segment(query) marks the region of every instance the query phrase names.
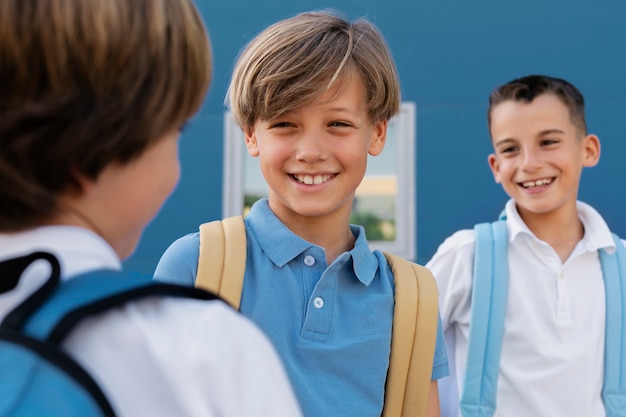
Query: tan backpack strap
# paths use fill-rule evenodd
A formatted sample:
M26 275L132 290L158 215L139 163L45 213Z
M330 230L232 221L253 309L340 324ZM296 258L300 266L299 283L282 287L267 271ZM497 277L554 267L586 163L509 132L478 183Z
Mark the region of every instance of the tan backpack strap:
M200 241L198 265L195 286L199 287L216 293L235 308L239 309L246 262L246 234L244 221L242 216L234 216L221 220L217 220L200 225Z
M395 300L390 362L386 386L383 417L417 417L426 415L431 382L438 321L438 291L434 277L428 269L393 254L384 253L394 273L395 291Z

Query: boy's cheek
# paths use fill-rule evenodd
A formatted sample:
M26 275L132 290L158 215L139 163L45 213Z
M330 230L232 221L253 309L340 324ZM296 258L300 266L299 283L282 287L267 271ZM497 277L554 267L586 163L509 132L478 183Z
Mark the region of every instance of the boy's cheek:
M493 173L495 182L501 184L502 182L502 177L499 172L500 171L494 171Z

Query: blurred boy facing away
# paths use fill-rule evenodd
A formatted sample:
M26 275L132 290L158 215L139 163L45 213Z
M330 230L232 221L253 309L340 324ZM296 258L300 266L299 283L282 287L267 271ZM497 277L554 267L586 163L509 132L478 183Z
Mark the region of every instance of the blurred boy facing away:
M211 73L210 45L204 25L191 0L2 0L0 8L0 259L4 260L44 249L59 258L63 280L97 269L121 269L121 260L133 253L142 232L174 188L179 178L178 143L181 126L199 109L209 85ZM149 298L107 311L80 324L63 345L96 380L119 416L298 416L300 412L279 359L265 336L251 323L220 301L203 302L189 299ZM49 274L43 264L28 268L15 289L3 285L0 294L0 319L37 288Z
M510 82L494 90L489 99L488 120L494 152L487 158L495 179L510 197L505 209L508 234L508 290L497 392L496 417L606 416L601 396L603 381L605 326L605 299L603 278L598 252L602 247L614 253L615 244L608 226L597 211L577 199L582 169L596 165L601 154L598 136L587 133L583 95L567 81L545 76L527 76ZM475 238L473 230L460 230L444 241L427 265L434 272L440 291L440 308L447 345L451 358L451 377L441 387L442 416L460 416L459 401L465 375L471 305Z
M269 187L269 197L255 203L245 219L247 238L247 260L240 309L266 332L280 353L306 416L381 416L389 360L394 300L393 276L383 254L369 249L363 228L349 223L355 192L365 173L368 155L376 156L382 151L386 140L387 121L399 111L399 85L395 65L382 36L372 24L363 20L351 23L329 12L312 12L298 15L270 26L249 43L238 59L229 89L230 106L236 120L244 132L249 155L260 158L261 171ZM175 241L162 257L155 273L156 279L194 284L199 252L199 235L194 233ZM430 392L430 416L439 415L436 380L447 374L447 362L442 335L439 331Z

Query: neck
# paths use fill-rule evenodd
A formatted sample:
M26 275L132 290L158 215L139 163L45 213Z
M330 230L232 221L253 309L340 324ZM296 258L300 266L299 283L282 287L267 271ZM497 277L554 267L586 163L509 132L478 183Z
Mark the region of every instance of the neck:
M104 237L104 235L94 221L82 211L80 205L74 204L72 198L61 198L58 203L59 205L59 213L52 219L51 224L60 225L78 226L90 230L99 235Z
M294 219L280 219L292 232L305 240L323 248L326 253L326 261L329 266L339 255L354 248L356 239L349 226L349 217L345 219L338 219L330 223L327 218L307 218L309 217L294 221Z
M584 235L584 227L578 216L575 204L573 208L568 210L563 209L557 212L552 212L543 214L531 213L522 213L520 210L520 215L527 226L537 237L550 245L558 254L563 263L568 258L575 247Z

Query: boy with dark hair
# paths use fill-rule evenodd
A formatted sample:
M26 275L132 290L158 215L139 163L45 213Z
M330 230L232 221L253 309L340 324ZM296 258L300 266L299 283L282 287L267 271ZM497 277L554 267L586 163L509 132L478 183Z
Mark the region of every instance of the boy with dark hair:
M234 117L244 133L249 154L260 159L262 173L269 186L269 197L256 202L245 219L247 254L240 309L266 332L278 350L290 376L305 415L379 417L383 411L394 316L394 276L382 252L369 250L363 228L349 223L355 192L364 175L368 157L379 155L385 145L388 120L399 111L400 91L395 65L382 35L375 26L363 19L352 23L330 12L309 12L280 21L264 30L249 43L237 60L228 93ZM199 233L194 233L181 238L171 245L161 259L155 273L157 279L194 285L199 253ZM429 365L424 410L417 415L439 416L437 380L447 374L447 359L441 333L437 332L435 356L419 358Z
M61 263L61 280L79 280L82 273L104 269L121 270L121 260L133 253L142 232L174 188L179 178L178 143L181 127L199 109L211 81L210 46L205 27L193 3L188 0L3 0L0 4L0 261L39 251L51 252ZM160 297L150 297L117 307L82 321L63 343L63 347L89 372L105 394L118 416L299 416L300 412L281 364L269 341L253 324L222 302ZM21 277L9 277L4 269L0 275L0 320L39 288L50 272L40 261L25 270ZM4 395L0 402L12 401Z
M587 133L583 96L577 88L565 80L541 75L530 75L504 84L491 93L487 115L494 152L487 158L495 179L510 197L504 211L506 239L494 245L507 248L499 261L508 263L508 272L493 277L494 281L509 283L504 295L492 295L505 303L500 356L495 358L495 380L490 381L494 387L495 416L546 417L561 416L600 417L606 415L602 397L605 362L605 288L606 272L601 265L602 252L613 254L621 243L614 238L598 211L577 199L582 169L597 165L600 155L600 143L597 135ZM479 260L475 254L478 237L474 230L460 230L444 241L427 265L434 272L440 291L440 307L447 345L451 356L451 376L441 388L442 416L473 415L465 404L469 386L479 383L466 377L472 360L473 327L470 322L478 306L472 303L478 296L474 271Z

